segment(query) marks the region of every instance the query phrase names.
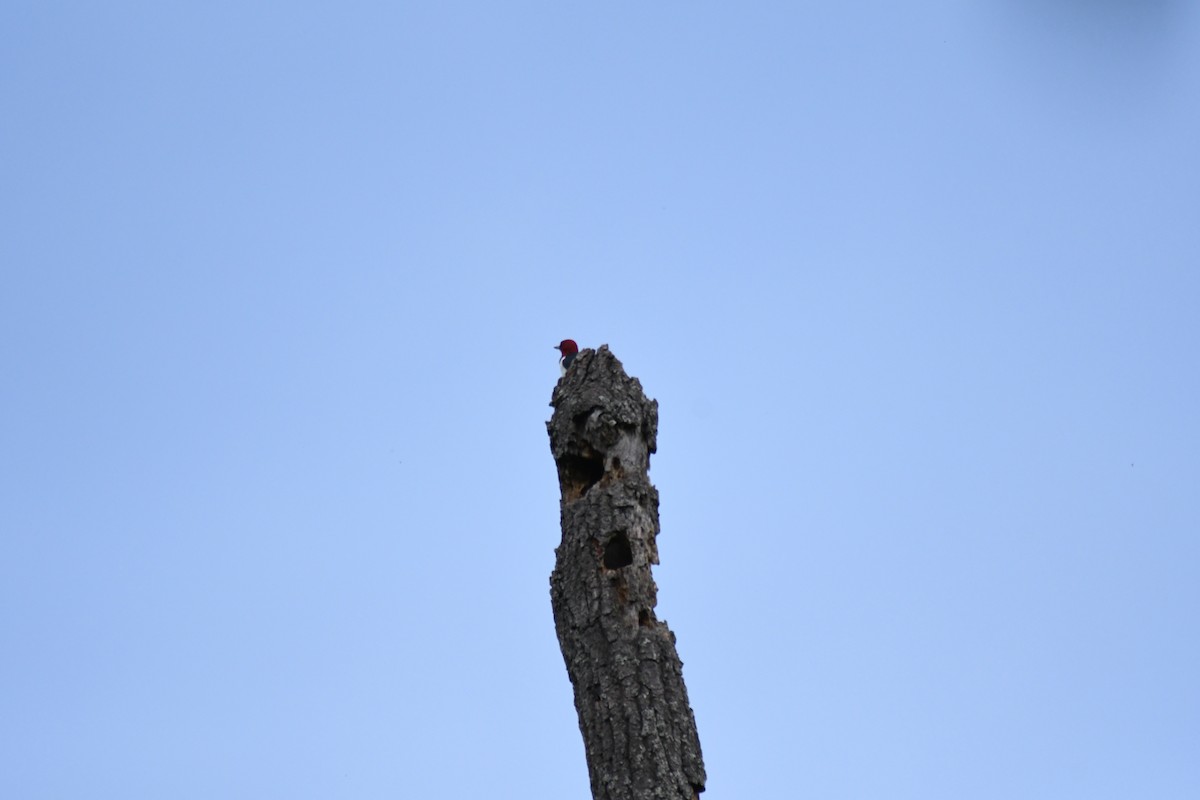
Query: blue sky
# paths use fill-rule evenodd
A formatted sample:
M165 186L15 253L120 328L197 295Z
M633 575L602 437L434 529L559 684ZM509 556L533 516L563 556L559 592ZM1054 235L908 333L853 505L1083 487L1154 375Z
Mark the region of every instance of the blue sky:
M1185 2L983 0L912 3L8 3L0 14L0 548L0 796L27 798L588 797L582 745L548 604L559 497L545 430L560 338L610 347L660 404L659 452L650 472L663 497L659 612L677 634L710 778L707 797L936 798L1192 798L1200 795L1200 423L1200 147L1200 14Z

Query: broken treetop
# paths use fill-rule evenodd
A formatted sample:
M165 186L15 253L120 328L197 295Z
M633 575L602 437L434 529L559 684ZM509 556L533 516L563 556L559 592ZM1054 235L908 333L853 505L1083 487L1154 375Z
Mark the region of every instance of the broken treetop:
M647 398L639 381L627 375L621 363L610 351L606 344L597 349L581 351L568 372L555 387L550 404L556 411L547 425L553 458L559 462L564 456L589 459L603 458L603 471L613 468L611 460L616 456L625 467L648 468L649 454L655 452L658 415L657 401ZM639 441L638 452L631 452L629 439Z

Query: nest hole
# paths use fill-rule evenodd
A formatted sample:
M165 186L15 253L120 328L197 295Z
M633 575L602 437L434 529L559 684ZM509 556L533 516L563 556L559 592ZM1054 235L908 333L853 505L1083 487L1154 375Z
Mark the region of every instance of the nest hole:
M613 570L628 566L632 563L633 559L631 545L626 532L620 531L611 536L605 545L602 557L602 563L605 569Z
M558 461L560 485L567 500L575 500L581 497L602 478L604 471L603 459L597 453L582 455L565 455Z

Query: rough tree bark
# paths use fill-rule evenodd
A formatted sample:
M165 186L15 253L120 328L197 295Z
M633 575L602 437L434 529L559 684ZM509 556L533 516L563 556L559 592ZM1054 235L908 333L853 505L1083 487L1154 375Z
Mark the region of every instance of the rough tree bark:
M688 701L673 632L655 616L656 589L650 566L657 563L658 493L648 479L649 457L656 450L657 402L646 397L638 380L630 377L605 345L595 351L583 350L553 392L554 415L547 425L560 482L562 539L551 578L551 599L558 638L572 685L595 800L695 800L704 789L706 777L693 713Z

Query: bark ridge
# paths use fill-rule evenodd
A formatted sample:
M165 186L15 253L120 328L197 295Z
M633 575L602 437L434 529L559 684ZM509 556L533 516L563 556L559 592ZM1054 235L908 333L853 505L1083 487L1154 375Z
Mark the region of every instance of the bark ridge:
M688 700L673 632L655 616L656 592L650 566L657 564L658 494L648 477L649 457L656 450L657 402L646 397L638 379L629 377L605 344L597 350L583 350L554 390L551 405L555 410L547 426L559 476L562 537L550 583L556 631L573 689L595 800L695 800L704 789L706 778L694 716Z

